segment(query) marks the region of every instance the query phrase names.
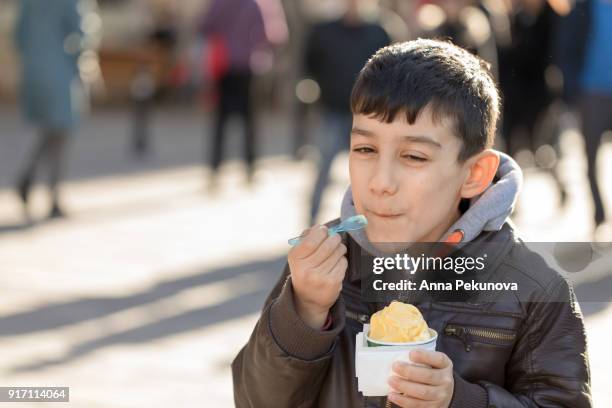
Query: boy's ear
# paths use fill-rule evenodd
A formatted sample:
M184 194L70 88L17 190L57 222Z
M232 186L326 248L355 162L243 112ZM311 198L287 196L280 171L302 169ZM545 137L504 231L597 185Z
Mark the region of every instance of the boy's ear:
M468 168L468 175L461 188L461 198L472 198L482 193L491 183L497 171L500 161L499 155L493 149L487 149L466 161L466 165Z

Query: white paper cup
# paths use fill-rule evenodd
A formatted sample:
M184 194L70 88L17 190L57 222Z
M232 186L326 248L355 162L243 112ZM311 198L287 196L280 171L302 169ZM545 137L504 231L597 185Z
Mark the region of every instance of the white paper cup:
M410 363L409 353L411 350L420 349L431 351L436 351L437 332L430 328L431 337L429 340L407 343L399 343L377 342L378 343L386 343L379 346L369 347L367 336L369 332L370 324L365 324L362 332L358 333L356 337L355 362L355 369L358 382L358 390L365 396L386 396L391 390L387 382L387 380L392 373L392 366L395 361L404 361Z

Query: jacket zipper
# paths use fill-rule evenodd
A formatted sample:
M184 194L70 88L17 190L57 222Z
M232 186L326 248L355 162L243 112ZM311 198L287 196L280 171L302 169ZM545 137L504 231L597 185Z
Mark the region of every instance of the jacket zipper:
M387 399L386 398L385 408L392 408L391 406L391 402Z
M513 333L504 332L500 330L484 328L466 327L449 324L444 328L444 334L451 336L455 336L462 340L463 343L467 352L471 350L472 344L471 337L477 337L497 341L511 342L515 339L516 335Z

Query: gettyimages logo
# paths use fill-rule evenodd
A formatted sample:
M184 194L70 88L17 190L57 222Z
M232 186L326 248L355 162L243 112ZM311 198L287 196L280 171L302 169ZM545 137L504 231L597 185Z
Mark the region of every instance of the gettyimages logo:
M603 277L612 275L610 268L612 264L612 246L599 243L581 242L521 242L480 243L459 248L440 243L412 244L401 252L382 251L375 256L361 252L360 268L362 296L366 302L382 302L397 299L406 299L411 302L431 300L440 301L465 301L476 298L480 301L498 302L502 299L515 299L530 301L534 298L533 294L548 283L564 279L571 286L580 289L580 285L601 281ZM599 301L602 295L592 292L580 301ZM394 243L393 248L399 248L400 244Z
M487 254L477 257L465 256L427 256L422 253L417 256L413 256L406 254L397 254L391 257L374 257L373 260L372 272L378 275L382 274L386 271L395 270L413 275L420 270L432 270L452 272L459 274L474 270L481 271L485 268L485 262Z

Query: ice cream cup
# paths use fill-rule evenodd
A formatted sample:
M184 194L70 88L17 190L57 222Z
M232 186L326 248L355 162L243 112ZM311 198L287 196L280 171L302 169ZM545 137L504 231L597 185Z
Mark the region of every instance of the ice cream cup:
M370 329L370 324L365 324L363 330L356 335L355 364L355 371L358 381L358 390L365 396L386 396L391 390L387 380L392 373L392 366L395 361L403 361L411 364L420 365L410 361L409 352L416 349L431 351L436 351L437 334L436 331L430 328L431 338L427 340L421 341L401 343L394 343L375 341L366 339Z
M429 339L411 342L389 342L374 340L369 337L369 332L365 334L368 347L396 346L406 347L410 349L418 349L416 348L430 349L432 344L434 345L433 348L434 350L437 339L437 332L430 328L428 328L430 336Z

